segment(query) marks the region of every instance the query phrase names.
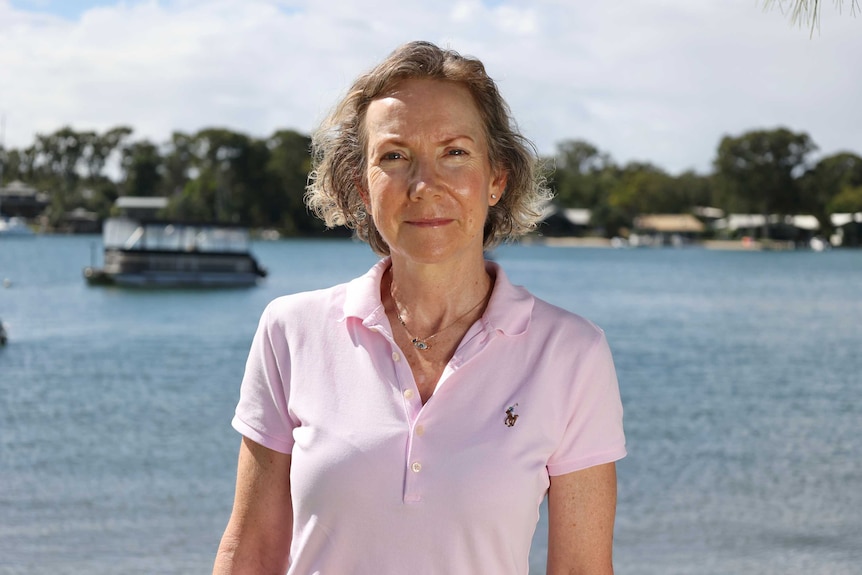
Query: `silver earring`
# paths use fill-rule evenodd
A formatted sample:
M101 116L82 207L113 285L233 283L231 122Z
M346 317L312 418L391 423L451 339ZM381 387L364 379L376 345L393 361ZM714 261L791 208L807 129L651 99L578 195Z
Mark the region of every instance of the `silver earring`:
M492 194L491 197L492 199L496 199L497 198L496 194Z

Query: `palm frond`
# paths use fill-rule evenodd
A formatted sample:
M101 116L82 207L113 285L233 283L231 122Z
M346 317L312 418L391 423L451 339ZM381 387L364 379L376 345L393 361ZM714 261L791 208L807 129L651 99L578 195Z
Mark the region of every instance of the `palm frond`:
M812 36L816 28L819 32L820 27L821 7L822 9L821 0L763 0L764 10L769 10L777 8L782 14L788 14L792 23L799 26L809 25ZM860 8L859 0L833 0L833 4L840 13L843 12L845 4L850 4L850 14L854 16Z

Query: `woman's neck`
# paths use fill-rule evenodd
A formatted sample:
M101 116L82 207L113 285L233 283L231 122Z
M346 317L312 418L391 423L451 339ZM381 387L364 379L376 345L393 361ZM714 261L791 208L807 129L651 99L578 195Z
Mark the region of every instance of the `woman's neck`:
M446 266L406 262L394 257L381 286L381 296L388 309L391 305L401 321L407 324L414 333L425 334L434 333L464 315L481 315L491 290L492 279L486 271L484 259L480 256L479 260L466 265Z

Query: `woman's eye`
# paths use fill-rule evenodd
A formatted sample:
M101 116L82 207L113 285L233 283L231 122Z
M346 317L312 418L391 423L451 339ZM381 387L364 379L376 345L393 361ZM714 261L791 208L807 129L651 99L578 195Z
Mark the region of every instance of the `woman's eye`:
M399 152L388 152L384 154L383 155L381 159L385 161L388 160L398 160L403 158L403 155Z
M465 150L461 149L453 149L448 152L449 155L460 156L466 155L467 153Z

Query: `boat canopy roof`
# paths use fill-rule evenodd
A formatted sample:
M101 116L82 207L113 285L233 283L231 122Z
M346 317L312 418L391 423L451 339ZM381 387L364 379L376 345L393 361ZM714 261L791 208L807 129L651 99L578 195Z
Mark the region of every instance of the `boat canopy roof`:
M165 221L141 221L124 218L109 218L104 225L103 236L105 248L132 250L160 250L184 252L246 252L249 248L249 234L247 228L211 223L184 223Z

